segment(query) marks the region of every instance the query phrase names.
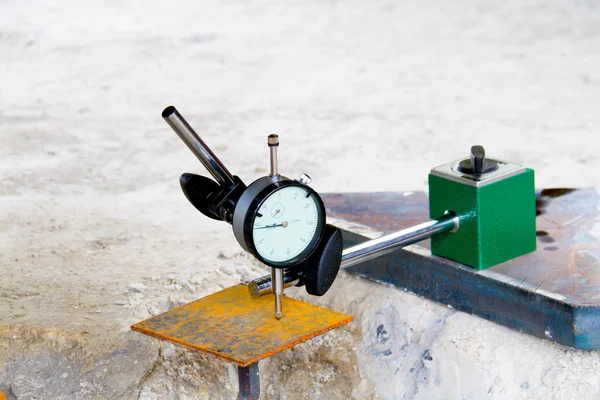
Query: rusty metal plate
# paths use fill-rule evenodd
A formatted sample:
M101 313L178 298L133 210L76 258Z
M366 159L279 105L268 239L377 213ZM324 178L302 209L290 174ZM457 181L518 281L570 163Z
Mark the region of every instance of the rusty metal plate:
M301 343L352 321L351 316L284 296L283 301L284 317L278 321L273 317L273 297L268 295L254 300L249 294L246 286L238 285L223 290L133 325L131 329L157 338L179 344L193 349L212 354L227 361L235 363L239 366L244 367Z
M600 349L600 217L598 192L594 189L545 189L537 192L537 251L478 272L455 262L428 254L429 241L418 243L425 251L400 250L383 257L350 267L346 271L372 280L407 289L417 294L521 331L579 349ZM388 233L428 220L428 201L426 193L364 193L330 194L323 196L329 216L364 225L376 231ZM363 241L367 238L344 230L344 247Z

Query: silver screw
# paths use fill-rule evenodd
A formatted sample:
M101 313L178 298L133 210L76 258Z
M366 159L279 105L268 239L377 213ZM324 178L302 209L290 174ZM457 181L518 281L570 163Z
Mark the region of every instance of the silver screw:
M306 185L311 185L309 184L313 181L312 180L307 174L303 173L302 173L299 178L298 181L303 184Z

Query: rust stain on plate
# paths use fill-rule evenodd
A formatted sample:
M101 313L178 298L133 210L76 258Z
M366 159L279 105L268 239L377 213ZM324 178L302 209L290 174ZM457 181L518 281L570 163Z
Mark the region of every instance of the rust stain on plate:
M246 286L237 285L179 307L131 326L132 330L214 355L244 367L352 321L351 316L287 297L283 299L284 317L278 321L273 317L273 297L268 295L254 300L249 294Z

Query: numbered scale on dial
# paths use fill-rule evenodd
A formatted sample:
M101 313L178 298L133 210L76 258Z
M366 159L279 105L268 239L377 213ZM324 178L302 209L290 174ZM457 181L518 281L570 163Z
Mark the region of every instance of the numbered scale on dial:
M284 265L304 257L314 246L314 242L321 236L323 216L319 201L308 189L298 186L288 186L279 189L269 195L258 209L252 222L252 240L255 250L262 259L274 265Z
M323 233L325 222L325 210L321 198L311 188L296 181L289 180L276 175L262 178L250 185L249 190L240 198L234 214L233 225L234 233L241 246L265 264L275 268L284 268L295 265L305 260L315 249ZM259 193L254 196L254 188Z
M300 278L296 286L304 286L309 294L322 295L330 288L339 270L342 257L342 241L340 229L327 224L324 204L318 193L308 186L310 179L305 173L296 181L280 175L278 171L277 149L279 145L278 135L269 135L268 140L271 170L269 175L258 179L247 186L238 177L231 174L174 107L170 106L164 110L162 116L211 174L216 181L203 176L186 173L180 179L182 190L190 202L205 216L232 224L234 235L240 246L272 269L273 292L275 300L275 318L282 318L282 297L284 289L284 270L294 270Z

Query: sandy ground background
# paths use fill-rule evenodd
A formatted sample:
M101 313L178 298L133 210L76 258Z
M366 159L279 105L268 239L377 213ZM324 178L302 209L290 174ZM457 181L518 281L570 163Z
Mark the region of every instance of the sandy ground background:
M280 169L286 175L310 174L316 191L424 190L429 168L466 155L471 144L484 144L490 155L535 168L538 187L600 186L600 4L595 1L285 1L183 1L170 3L141 1L3 1L0 11L0 387L11 399L168 398L229 398L237 391L234 371L226 364L163 345L127 330L131 323L266 272L238 248L228 225L203 218L182 196L177 180L182 171L204 173L202 167L159 116L165 105L174 104L234 173L248 182L268 172L267 134L280 134ZM599 353L572 351L504 328L399 291L343 276L321 303L355 315L353 325L282 354L261 365L264 398L507 399L600 398ZM391 337L383 341L373 326L388 325ZM385 342L393 343L395 356L386 356Z

